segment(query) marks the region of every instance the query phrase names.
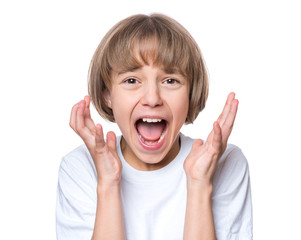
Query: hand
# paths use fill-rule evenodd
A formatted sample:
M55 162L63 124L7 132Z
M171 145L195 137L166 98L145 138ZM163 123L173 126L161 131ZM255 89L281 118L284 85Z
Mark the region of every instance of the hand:
M91 120L89 105L90 107L90 97L86 96L85 98L75 105L73 106L71 114L70 123L70 127L82 138L88 149L91 155L95 165L97 172L98 178L98 182L102 185L106 185L119 184L121 173L122 165L120 160L116 151L116 135L112 132L108 132L106 138L106 142L104 141L103 130L100 124L95 125L92 119Z
M224 152L227 146L227 142L232 130L236 115L238 106L238 101L235 97L235 93L229 93L226 103L223 110L221 114L217 120L213 125L213 129L210 133L205 143L201 139L197 139L193 144L191 151L187 157L184 163L184 168L186 173L188 186L195 186L212 190L211 180L214 173L217 162L220 157Z

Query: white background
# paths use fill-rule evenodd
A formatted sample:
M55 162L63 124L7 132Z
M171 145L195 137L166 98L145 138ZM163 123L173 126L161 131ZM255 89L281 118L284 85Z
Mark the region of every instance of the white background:
M87 94L87 76L90 59L100 40L113 24L131 14L159 12L173 17L188 29L200 45L210 74L210 92L207 106L193 125L184 127L183 132L193 137L205 138L222 108L227 95L231 91L235 91L240 102L237 119L230 142L240 146L248 159L250 168L254 211L254 240L279 239L297 239L299 235L301 208L300 186L301 182L300 132L300 118L301 42L300 30L301 16L298 1L287 0L283 1L234 1L177 1L173 0L127 1L25 1L17 0L0 2L0 78L1 82L0 91L0 136L1 140L0 153L0 239L55 239L55 206L57 175L61 157L83 142L69 127L68 124L71 107ZM118 134L116 126L104 122L93 110L93 118L104 125L105 131L114 130Z

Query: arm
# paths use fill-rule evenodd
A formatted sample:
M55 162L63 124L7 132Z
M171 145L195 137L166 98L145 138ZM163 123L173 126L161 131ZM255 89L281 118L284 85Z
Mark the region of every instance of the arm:
M90 106L90 99L88 96L72 108L70 123L71 128L83 139L91 155L95 165L97 173L97 204L94 229L92 239L94 240L101 239L120 240L125 239L125 235L120 194L121 162L116 151L116 135L112 132L107 133L107 142L104 141L103 131L100 124L95 125L90 115L89 104Z
M213 189L212 184L212 178L218 160L225 150L227 145L227 141L232 130L238 106L238 102L235 98L234 93L230 93L228 97L222 113L214 124L213 129L209 135L205 143L199 139L194 142L190 153L185 160L184 167L187 178L187 201L185 222L184 231L184 239L187 240L202 240L200 239L212 240L216 239L213 215L211 201L211 197Z
M187 202L185 223L184 232L184 240L192 240L196 239L198 240L203 239L210 240L216 239L215 234L214 222L213 217L211 202L211 195L212 191L209 186L208 190L203 189L203 191L197 186L189 186L187 190Z
M125 239L125 235L124 231L123 222L122 210L120 194L120 187L118 186L107 187L98 187L97 192L97 207L96 212L95 225L92 240L103 239Z

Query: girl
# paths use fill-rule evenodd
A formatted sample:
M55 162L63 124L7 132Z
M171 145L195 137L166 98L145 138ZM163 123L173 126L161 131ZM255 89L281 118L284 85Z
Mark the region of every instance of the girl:
M185 239L252 239L252 212L248 168L247 161L238 147L227 144L235 119L238 103L234 93L230 93L223 110L206 141L192 139L180 133L181 126L194 122L199 112L205 107L208 91L208 78L202 57L198 46L189 33L179 23L164 15L154 14L149 16L143 15L132 16L119 22L108 32L99 45L92 59L89 74L89 94L72 108L70 126L86 143L64 157L60 166L57 201L57 239L70 239L148 240ZM108 132L105 141L101 125L93 122L90 115L90 97L101 117L117 123L123 135L116 137L113 132Z

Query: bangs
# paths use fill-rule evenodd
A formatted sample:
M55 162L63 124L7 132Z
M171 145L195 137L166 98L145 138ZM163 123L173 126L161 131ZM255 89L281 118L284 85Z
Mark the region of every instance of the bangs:
M181 34L171 28L160 23L155 19L142 19L141 22L134 23L126 28L116 32L110 41L107 53L107 61L110 69L117 72L126 72L147 65L153 64L157 66L163 66L167 73L176 68L185 77L188 75L191 68L189 59L193 50L191 45L187 44L188 40Z

